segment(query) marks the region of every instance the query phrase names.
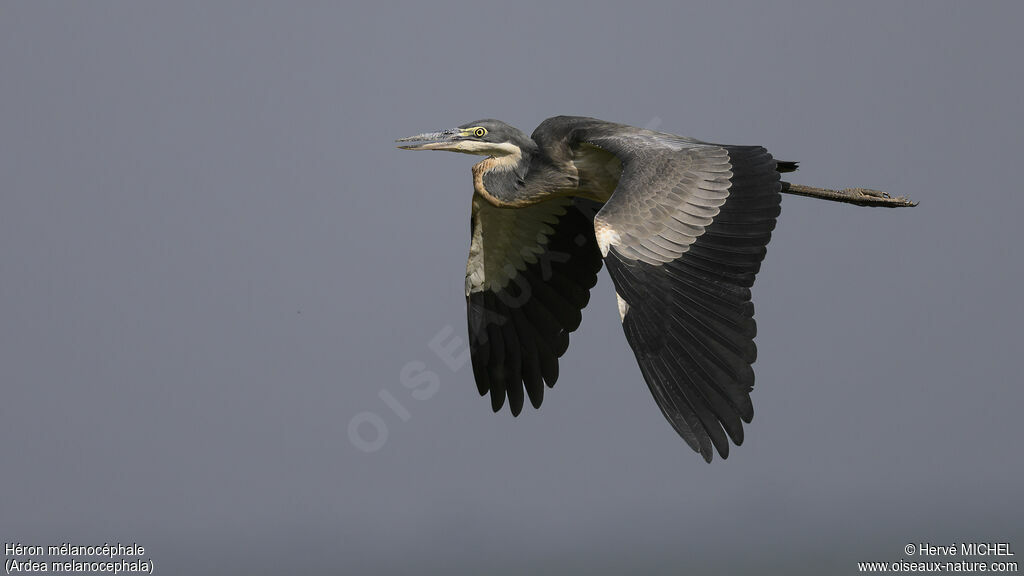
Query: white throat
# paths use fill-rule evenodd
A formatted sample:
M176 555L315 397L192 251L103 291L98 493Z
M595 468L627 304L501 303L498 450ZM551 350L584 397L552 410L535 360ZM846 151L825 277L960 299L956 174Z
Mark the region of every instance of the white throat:
M509 143L494 143L469 140L458 141L454 146L446 149L451 151L475 155L481 155L493 157L500 163L493 165L498 166L506 164L516 165L522 157L521 149L516 145Z

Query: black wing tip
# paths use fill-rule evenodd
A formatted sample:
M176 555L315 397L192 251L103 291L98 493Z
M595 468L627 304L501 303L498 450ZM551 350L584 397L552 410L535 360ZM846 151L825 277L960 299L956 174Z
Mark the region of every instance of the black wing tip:
M539 409L542 404L543 400L543 389L541 387L540 394L536 399L533 395L529 395L530 403L534 409Z
M716 450L720 459L727 460L730 452L728 444L721 446L714 444L705 448L698 449L694 449L695 452L699 453L705 462L709 464L713 462ZM742 445L742 439L739 443L733 443L737 446Z
M492 392L490 402L493 413L500 413L504 407L506 398L505 394L496 394ZM510 412L513 417L518 417L522 412L525 406L525 399L516 398L514 402L511 398L508 403ZM527 394L530 404L535 409L539 409L543 400L543 394L538 397ZM487 395L486 390L481 396Z
M704 429L695 431L688 428L684 430L672 424L679 435L692 450L697 453L709 464L713 461L715 452L723 460L727 460L730 454L730 440L732 445L738 447L742 445L745 439L744 429L741 425L737 434L726 432L728 439L721 437L717 440ZM745 423L750 424L750 419L740 415Z
M505 401L505 395L503 390L501 393L496 393L492 387L490 397L491 407L493 412L497 413L501 410L504 405Z
M508 398L510 411L513 417L517 417L521 413L524 406L524 390L520 387L517 394L509 394Z
M740 416L744 423L749 424L752 422L753 416L753 408L752 404L748 407L744 408L748 408L740 412ZM739 445L739 443L736 444Z

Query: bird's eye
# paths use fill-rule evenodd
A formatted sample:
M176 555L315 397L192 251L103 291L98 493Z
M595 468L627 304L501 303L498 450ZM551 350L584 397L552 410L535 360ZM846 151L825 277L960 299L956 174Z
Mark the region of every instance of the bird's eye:
M475 128L473 134L474 132L475 137L480 138L484 137L487 133L486 129L482 127L478 127L476 128Z

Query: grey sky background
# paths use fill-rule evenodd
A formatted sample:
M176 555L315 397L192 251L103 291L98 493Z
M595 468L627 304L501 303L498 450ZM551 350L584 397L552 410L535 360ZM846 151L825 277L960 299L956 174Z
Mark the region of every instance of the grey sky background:
M1008 541L1023 549L1021 379L1020 141L1024 10L1019 3L756 3L679 7L676 2L596 3L382 3L360 6L324 2L2 3L0 12L0 541L33 544L139 542L162 574L522 573L567 574L665 573L854 574L856 561L900 560L907 542ZM802 162L793 182L829 187L870 186L921 201L914 210L867 209L788 196L754 292L759 327L755 419L729 460L706 465L673 433L652 400L620 329L611 284L604 272L542 410L495 414L477 394L468 367L453 371L429 347L446 326L465 339L463 283L471 192L469 156L398 152L392 139L486 117L498 117L527 131L555 114L588 115L724 143L764 145L778 158ZM349 439L348 422L361 411L378 414L389 434L379 451L363 453ZM438 393L418 401L399 379L403 367L416 360L438 376ZM384 390L408 412L406 422L380 397Z

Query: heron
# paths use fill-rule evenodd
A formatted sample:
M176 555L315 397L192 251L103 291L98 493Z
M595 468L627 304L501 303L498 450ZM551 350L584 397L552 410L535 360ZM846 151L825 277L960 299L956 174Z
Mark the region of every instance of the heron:
M500 120L482 119L453 128L399 139L401 149L449 151L485 157L472 167L473 187L469 254L465 279L470 359L480 396L490 395L491 408L498 413L507 401L513 416L520 415L526 400L539 409L546 391L559 377L559 360L569 347L569 335L578 328L603 264L615 288L619 318L643 378L665 418L691 449L711 463L714 450L723 459L744 440L743 424L752 422L756 326L751 292L779 213L782 192L868 206L909 207L916 203L867 188L832 190L784 183L779 175L797 170L797 163L776 160L763 147L714 144L687 137L584 117L558 116L543 121L530 136Z

